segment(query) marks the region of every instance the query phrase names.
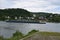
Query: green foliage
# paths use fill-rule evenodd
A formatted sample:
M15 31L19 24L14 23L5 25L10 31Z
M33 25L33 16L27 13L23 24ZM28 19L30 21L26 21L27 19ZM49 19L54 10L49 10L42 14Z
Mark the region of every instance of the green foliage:
M4 19L6 15L7 16L10 16L11 19L14 19L14 17L21 17L19 16L25 17L29 17L33 15L28 11L24 9L15 8L17 9L11 8L13 9L0 9L0 18L3 20L6 20ZM3 17L4 17L4 18L3 19Z
M29 32L27 33L29 34L25 35L25 37L33 34L40 31L36 30L33 30Z
M0 36L0 40L8 40L5 38L2 37L4 36Z
M33 30L31 31L27 34L31 34L37 32L38 32L38 30Z
M49 19L50 22L60 22L60 15L58 16L54 16L50 18Z
M18 36L24 37L23 36L23 34L21 32L17 31L13 34L13 37Z
M3 37L0 37L0 40L3 40Z
M23 38L23 34L21 32L17 31L12 35L14 36L6 40L18 40L22 38Z

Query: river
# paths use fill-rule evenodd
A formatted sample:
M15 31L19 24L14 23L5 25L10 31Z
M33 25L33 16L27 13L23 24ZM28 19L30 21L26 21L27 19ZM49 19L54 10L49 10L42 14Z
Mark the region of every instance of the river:
M6 38L12 37L13 33L15 33L17 30L23 33L24 34L26 34L30 31L35 29L36 30L43 31L56 32L60 32L60 23L52 23L40 24L27 23L10 23L2 21L0 21L0 36L2 36Z

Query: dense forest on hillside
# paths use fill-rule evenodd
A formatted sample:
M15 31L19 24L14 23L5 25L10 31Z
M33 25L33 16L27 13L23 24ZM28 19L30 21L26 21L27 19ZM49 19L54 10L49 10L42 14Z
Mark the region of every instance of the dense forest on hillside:
M29 15L29 17L33 15L28 11L24 9L17 9L19 8L15 9L14 8L12 9L0 9L0 20L3 20L1 19L5 20L7 16L8 18L8 16L12 19L16 18L15 17L19 18L19 16L24 17L28 17Z
M28 10L20 9L3 9L5 10L1 9L0 10L0 16L32 16L28 14L30 14L30 12L26 11Z
M10 18L11 19L15 19L16 16L19 20L19 17L25 17L23 18L28 17L33 17L33 14L35 14L37 18L38 17L43 16L45 18L50 22L50 21L53 22L60 22L60 14L56 14L44 12L30 12L24 9L18 8L12 8L8 9L0 9L0 20L7 20L8 15Z

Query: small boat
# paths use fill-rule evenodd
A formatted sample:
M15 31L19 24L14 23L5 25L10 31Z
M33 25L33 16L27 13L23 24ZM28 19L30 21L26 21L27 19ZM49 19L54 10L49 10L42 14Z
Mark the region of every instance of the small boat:
M16 23L35 23L42 24L46 24L46 23L33 20L10 20L5 22Z

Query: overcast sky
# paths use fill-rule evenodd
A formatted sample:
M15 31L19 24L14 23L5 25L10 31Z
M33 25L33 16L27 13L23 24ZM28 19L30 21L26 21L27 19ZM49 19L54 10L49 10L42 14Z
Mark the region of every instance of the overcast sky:
M23 8L29 10L27 11L36 12L49 12L60 13L60 0L0 0L0 9L9 8Z

